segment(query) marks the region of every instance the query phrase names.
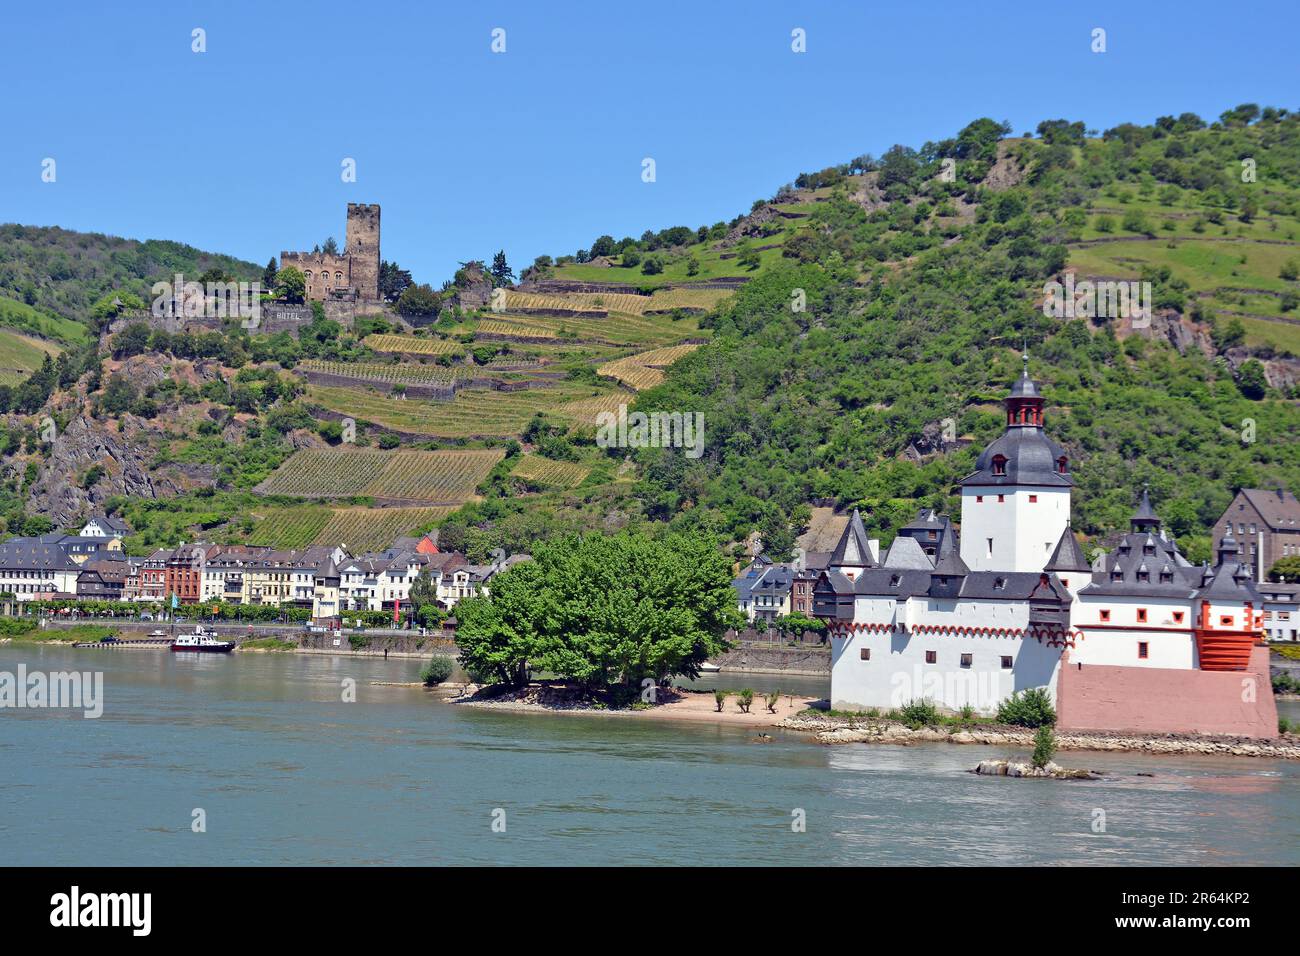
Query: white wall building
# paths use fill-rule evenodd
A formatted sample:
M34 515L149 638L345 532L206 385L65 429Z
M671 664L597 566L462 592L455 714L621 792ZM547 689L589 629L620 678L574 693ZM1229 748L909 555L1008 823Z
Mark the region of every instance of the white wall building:
M1026 369L1006 401L1007 429L978 457L975 471L961 481L962 517L958 550L922 552L913 538L897 538L882 562L875 559L856 511L831 561L814 589L815 614L828 620L832 649L832 707L892 709L923 698L952 711L968 706L987 714L1014 691L1044 686L1054 698L1062 659L1068 649L1070 666L1117 665L1168 669L1243 670L1262 621L1260 601L1234 540L1222 541L1216 568L1192 566L1163 533L1145 491L1129 532L1114 552L1090 566L1070 528L1071 480L1067 453L1043 433L1043 397Z

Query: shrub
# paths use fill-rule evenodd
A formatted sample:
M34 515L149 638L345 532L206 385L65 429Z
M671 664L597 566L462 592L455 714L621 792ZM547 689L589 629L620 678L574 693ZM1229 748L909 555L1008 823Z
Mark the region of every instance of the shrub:
M725 692L721 690L715 690L714 696L717 712L722 712L726 696Z
M1031 760L1033 767L1042 769L1051 761L1057 750L1057 746L1054 734L1050 726L1044 725L1039 727L1035 734L1034 741L1034 748Z
M899 719L907 726L912 729L935 724L939 721L939 714L935 705L929 701L924 699L910 701L899 710Z
M354 633L348 635L348 641L353 650L357 650L367 646L370 639L368 635L364 634L358 634Z
M769 712L774 714L776 711L776 706L779 701L780 691L773 691L766 696L766 705Z
M741 690L738 695L738 702L740 709L743 713L749 713L754 697L754 690L747 688Z
M1040 687L1014 693L999 704L997 718L1001 723L1032 728L1053 725L1057 717L1046 689Z
M420 677L425 686L433 686L448 680L453 670L454 662L450 657L443 655L435 655L430 659L421 672Z

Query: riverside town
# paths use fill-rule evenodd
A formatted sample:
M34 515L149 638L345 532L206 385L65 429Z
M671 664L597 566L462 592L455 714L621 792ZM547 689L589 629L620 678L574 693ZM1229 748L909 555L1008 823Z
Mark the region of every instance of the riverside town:
M0 833L5 925L21 932L242 942L256 933L337 944L377 927L426 939L400 868L417 867L437 898L521 898L527 867L568 868L600 912L726 867L736 879L708 882L713 909L778 891L767 870L888 867L894 918L930 918L936 893L958 925L990 916L964 867L1023 899L1069 870L1072 929L1145 937L1154 929L1197 930L1227 940L1280 921L1286 869L1300 865L1300 108L1295 100L1293 4L1007 5L985 44L935 43L933 13L896 6L756 4L546 9L508 0L490 10L390 3L297 10L145 0L109 11L76 1L5 12L6 64L42 95L13 98L0 176ZM249 901L284 901L287 868L296 898L347 902L322 920L255 917ZM260 131L251 150L209 151L214 109Z

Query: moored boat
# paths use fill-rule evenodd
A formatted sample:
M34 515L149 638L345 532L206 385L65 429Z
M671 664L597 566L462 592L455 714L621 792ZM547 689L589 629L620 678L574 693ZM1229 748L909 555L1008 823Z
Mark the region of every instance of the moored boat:
M236 645L234 641L222 641L205 633L200 627L195 633L182 635L174 639L170 649L174 652L227 653L233 651Z

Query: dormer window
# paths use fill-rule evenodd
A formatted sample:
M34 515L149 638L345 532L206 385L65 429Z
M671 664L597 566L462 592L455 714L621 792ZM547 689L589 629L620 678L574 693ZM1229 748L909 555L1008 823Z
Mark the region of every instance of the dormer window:
M1136 573L1136 577L1139 582L1149 582L1150 578L1149 572L1145 571L1139 571Z
M890 586L895 588L899 586L901 579L901 575L895 574L891 576L890 582Z
M1002 455L995 455L992 460L992 474L995 476L1004 476L1007 474L1006 469L1007 458Z
M1068 458L1065 456L1061 456L1056 461L1056 468L1058 473L1063 474L1068 473Z
M1122 582L1123 578L1123 572L1120 570L1116 570L1111 572L1111 582Z
M1172 583L1173 579L1173 574L1169 571L1162 571L1159 577L1160 583Z
M994 590L1000 590L1005 589L1006 582L1005 578L1001 577L996 577L994 583Z

